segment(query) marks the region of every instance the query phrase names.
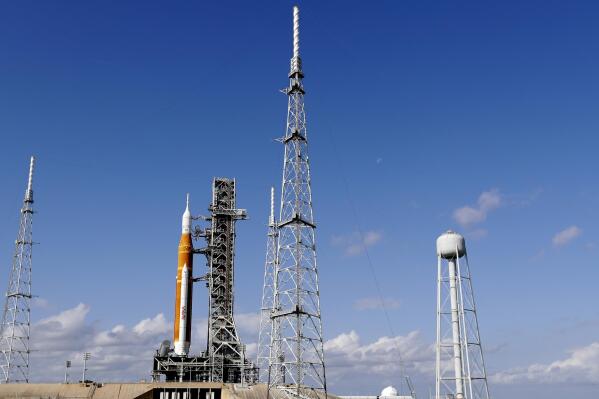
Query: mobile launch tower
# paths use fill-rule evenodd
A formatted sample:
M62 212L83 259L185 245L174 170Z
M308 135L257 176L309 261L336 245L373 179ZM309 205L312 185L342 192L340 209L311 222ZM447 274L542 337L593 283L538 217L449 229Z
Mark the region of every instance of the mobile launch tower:
M269 388L283 390L293 397L312 397L327 390L325 370L315 238L315 223L313 218L311 185L304 100L303 73L300 55L299 22L299 9L296 5L293 9L293 55L290 62L289 85L284 91L288 97L287 125L285 135L280 141L284 144L284 157L279 219L275 224L273 216L269 230L269 242L276 242L276 251L266 263L265 284L272 284L272 304L268 304L271 291L265 285L262 308L270 308L270 323L262 321L261 337L267 336L269 332L264 330L270 328L270 342L267 380ZM274 273L272 283L268 275L274 262ZM258 353L264 353L262 346Z
M0 368L3 372L0 376L2 382L6 383L21 382L29 382L30 326L31 279L32 269L32 251L33 243L32 239L33 195L32 187L35 159L32 155L30 162L28 182L21 211L19 231L15 243L15 250L11 269L0 331Z
M234 320L234 268L235 222L247 218L246 210L236 208L235 179L215 178L213 182L212 202L209 208L211 215L202 219L211 223L208 227L191 229L192 218L188 205L183 215L182 236L179 247L179 262L176 293L174 336L174 351L170 347L170 342L165 341L154 357L153 378L157 382L163 374L166 381L195 381L233 383L256 383L258 370L254 364L246 359L245 347L241 342L237 333ZM209 309L207 347L198 357L189 355L192 316L191 309L192 285L198 281L205 281L208 288L208 305ZM208 271L205 275L194 278L192 274L192 254L205 254L207 261ZM207 246L199 249L193 249L191 237L196 238L206 238Z
M489 399L489 394L483 353L480 336L470 270L464 237L454 232L448 231L440 236L436 242L438 261L437 300L436 376L436 399Z
M235 179L215 178L213 188L213 199L210 207L211 215L211 226L206 232L208 246L202 251L207 255L209 272L208 277L209 301L208 356L212 365L212 377L214 381L233 382L254 381L256 376L252 374L255 370L254 366L245 359L245 346L241 343L237 333L233 316L234 292L234 267L235 221L246 219L247 213L245 209L236 209Z

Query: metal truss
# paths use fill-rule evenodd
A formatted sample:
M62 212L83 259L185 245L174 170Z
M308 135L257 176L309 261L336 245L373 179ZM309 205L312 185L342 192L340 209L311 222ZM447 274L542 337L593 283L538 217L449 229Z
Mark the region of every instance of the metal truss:
M248 213L243 209L236 209L235 179L215 178L213 182L213 194L212 203L209 207L211 226L206 232L206 237L208 241L207 256L208 260L209 316L208 346L207 351L212 369L212 381L225 382L238 380L233 374L239 373L243 380L242 369L246 368L245 347L241 343L236 330L233 314L234 300L234 259L235 237L235 222L246 218Z
M0 349L1 353L0 364L2 383L29 382L30 327L31 276L32 272L32 248L33 244L32 237L33 197L32 183L35 158L31 156L28 183L21 212L20 223L9 280L2 320L0 327Z
M156 382L160 381L160 376L164 374L166 382L179 381L177 382L193 381L210 382L212 366L209 362L208 358L203 356L195 357L182 357L174 354L161 356L157 353L154 359L152 375L152 380Z
M299 10L296 5L294 9L294 50L289 77L289 86L284 90L288 97L288 109L286 133L281 140L285 147L279 221L277 225L278 243L274 282L274 294L272 315L269 388L279 387L288 392L294 392L294 397L312 396L318 392L326 393L326 381L317 267L311 185L304 101L303 75L299 53Z
M162 356L156 353L153 364L152 379L155 382L159 382L163 374L165 382L215 382L238 383L253 383L257 381L257 370L252 363L246 362L242 365L225 363L223 357L214 357L215 363L211 363L210 359L203 353L199 356L178 356L173 354ZM215 368L220 370L220 375L224 375L226 379L219 381L215 381L213 372Z
M452 398L459 399L489 399L489 393L484 359L479 330L470 270L467 254L462 259L458 256L452 259L438 259L437 310L436 377L436 399ZM452 296L454 304L452 307Z
M263 382L268 382L269 370L269 359L271 355L271 339L273 324L271 319L272 315L274 300L274 281L276 257L277 257L278 233L274 212L274 188L271 188L271 204L268 228L266 255L264 277L263 293L261 306L260 319L260 325L258 346L257 363L260 370L259 379Z

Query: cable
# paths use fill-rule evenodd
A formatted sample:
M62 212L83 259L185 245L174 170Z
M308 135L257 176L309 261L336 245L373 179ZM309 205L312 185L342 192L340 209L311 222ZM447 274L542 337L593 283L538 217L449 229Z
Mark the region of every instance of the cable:
M360 226L358 215L349 186L348 180L345 174L342 172L344 168L339 168L341 173L340 173L345 186L346 194L354 219L354 228L357 230L361 246L362 246L377 293L385 316L386 322L392 338L395 338L395 332L391 322L391 320L376 273L369 251L364 238L364 235ZM399 345L397 343L397 348L401 378L400 379L400 393L404 378L409 378L405 371L405 366ZM335 143L337 141L334 136L332 129L326 129ZM337 164L342 164L337 151L333 151L334 155L337 159ZM408 385L408 390L413 397L415 397L409 384Z

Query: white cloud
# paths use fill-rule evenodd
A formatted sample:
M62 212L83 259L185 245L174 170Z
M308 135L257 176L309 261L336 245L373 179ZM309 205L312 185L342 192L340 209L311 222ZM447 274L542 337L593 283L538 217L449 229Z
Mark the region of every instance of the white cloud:
M54 350L64 350L83 345L93 328L91 325L85 323L85 319L90 309L88 305L81 303L77 306L41 320L32 326L32 344L38 346L37 343L42 343L41 348L48 346Z
M497 189L492 189L494 190L483 192L479 197L478 202L479 208L483 211L487 212L494 209L498 208L501 204L502 200L500 195Z
M138 324L134 326L133 331L139 335L148 334L167 334L170 330L170 326L161 312L153 318L148 318L141 321Z
M370 297L372 298L362 298L355 301L353 307L357 310L363 310L394 309L398 309L400 306L400 301L396 299L392 298L386 298L381 300L380 298Z
M533 364L524 368L518 368L498 373L492 376L491 380L496 383L509 384L527 382L541 383L545 384L550 383L591 383L595 384L599 383L599 342L594 342L587 346L575 349L569 352L570 356L562 360L558 360L548 364Z
M92 358L89 362L89 378L101 381L133 381L150 378L150 370L153 353L164 339L172 340L172 323L161 313L153 317L143 319L132 326L117 324L108 329L99 328L97 323L87 320L90 312L90 306L81 304L39 321L32 326L32 339L33 351L31 357L32 381L61 381L64 374L64 360L71 360L73 364L72 379L77 380L81 368L83 352L91 352ZM239 313L235 315L236 326L243 342L248 343L246 351L249 357L255 354L259 325L259 313ZM207 319L201 318L194 323L194 331L192 335L192 352L197 353L204 349L206 344Z
M372 230L361 234L358 231L347 235L333 236L332 241L333 245L344 248L344 252L346 256L356 256L364 252L369 247L373 246L381 240L383 236L381 232Z
M576 238L582 234L582 230L576 226L571 226L554 235L553 240L553 244L556 246L562 246L568 243Z
M380 384L384 381L393 382L405 372L411 376L425 374L428 378L433 374L435 361L434 346L424 342L418 330L411 332L405 336L381 337L370 343L362 343L358 334L354 331L349 331L325 342L324 346L327 365L327 376L333 384L346 385L353 381L363 384L367 380ZM404 369L400 365L400 357L403 361Z
M482 193L481 193L477 201L477 206L465 206L454 210L453 215L454 219L461 225L464 227L468 227L484 221L490 212L496 209L502 205L502 197L498 189L493 189Z
M161 314L141 321L131 328L120 324L108 329L100 329L96 323L87 320L90 310L88 305L82 303L32 324L31 337L32 348L31 361L31 377L33 381L60 381L63 377L65 360L71 360L73 365L71 374L73 381L77 379L81 368L83 352L91 352L92 358L89 362L89 375L91 379L119 381L148 378L153 353L163 339L169 339L171 334L170 325Z

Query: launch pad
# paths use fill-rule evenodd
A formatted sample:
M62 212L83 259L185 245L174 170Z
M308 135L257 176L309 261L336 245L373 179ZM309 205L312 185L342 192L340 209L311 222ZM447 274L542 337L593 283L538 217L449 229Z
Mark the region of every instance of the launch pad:
M162 374L165 382L215 382L215 376L222 376L222 381L217 382L230 383L256 383L258 378L258 370L251 362L235 363L227 361L223 358L215 358L216 362L211 362L209 357L204 354L194 357L171 355L161 356L155 355L152 376L153 381L160 381Z
M209 207L210 216L194 218L210 222L209 226L203 229L198 226L191 230L191 216L187 208L183 220L182 242L188 243L191 236L195 239L204 238L207 244L205 248L194 249L189 246L180 246L179 267L183 272L178 274L174 346L174 350L170 348L170 342L165 341L153 358L152 380L157 382L163 379L170 382L186 382L256 383L258 379L258 368L246 358L245 349L238 336L234 322L233 309L235 222L247 218L246 209L236 209L236 199L235 180L226 178L213 178L212 201ZM199 281L205 281L209 292L208 308L209 306L207 349L198 356L189 355L188 351L191 332L191 302L186 299L192 297L192 284ZM186 272L191 269L192 260L191 256L185 257L182 250L195 254L202 254L206 256L208 270L207 274L194 278Z

